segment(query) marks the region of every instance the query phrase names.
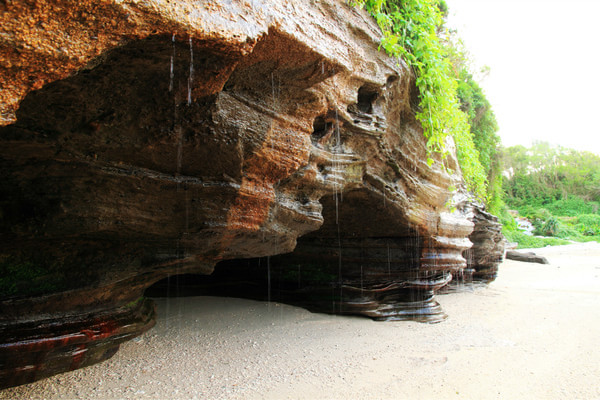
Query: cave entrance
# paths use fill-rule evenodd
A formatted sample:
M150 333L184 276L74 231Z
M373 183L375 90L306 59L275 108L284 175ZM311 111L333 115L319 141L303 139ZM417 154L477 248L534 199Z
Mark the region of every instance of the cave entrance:
M383 197L382 192L362 188L341 194L328 195L320 199L323 209L324 223L320 229L299 238L295 249L292 253L271 257L271 276L282 277L283 282L271 281L283 295L282 302L303 306L309 310L336 314L363 315L380 320L417 320L425 322L437 322L446 317L434 298L434 291L448 282L449 273L424 267L423 254L429 243L419 233L418 228L411 226L396 205Z
M382 320L417 320L425 322L437 322L446 317L433 297L434 291L448 283L450 273L428 269L423 270L421 261L426 241L419 235L417 227L411 227L394 207L386 203L378 193L361 189L346 193L336 199L331 194L322 198L324 223L320 229L299 238L295 250L291 253L259 258L227 260L219 262L211 276L191 275L173 276L158 282L146 291L147 296L217 296L247 298L253 300L278 302L303 307L311 311L335 314L363 315Z
M171 275L156 282L145 290L144 295L148 297L180 297L203 296L236 297L264 301L269 301L268 284L268 257L260 258L233 260L229 260L218 263L212 275L194 274L181 274Z

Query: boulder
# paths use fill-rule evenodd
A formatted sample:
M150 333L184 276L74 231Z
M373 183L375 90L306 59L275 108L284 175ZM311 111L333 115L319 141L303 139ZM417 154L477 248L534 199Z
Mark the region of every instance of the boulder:
M549 264L548 260L545 257L537 255L533 252L521 252L514 250L510 250L506 252L506 258L512 260L524 262L535 263L545 264Z

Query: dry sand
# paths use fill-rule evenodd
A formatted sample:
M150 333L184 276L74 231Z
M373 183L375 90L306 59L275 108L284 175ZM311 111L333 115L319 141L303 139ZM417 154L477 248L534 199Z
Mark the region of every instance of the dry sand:
M354 318L314 314L296 307L237 299L204 297L158 300L159 319L156 327L138 339L124 344L116 356L102 364L0 392L1 399L404 399L600 399L600 244L577 244L533 250L549 259L550 266L507 261L501 265L500 277L488 287L471 292L438 296L449 317L445 322L433 325L410 322L375 322L365 318Z

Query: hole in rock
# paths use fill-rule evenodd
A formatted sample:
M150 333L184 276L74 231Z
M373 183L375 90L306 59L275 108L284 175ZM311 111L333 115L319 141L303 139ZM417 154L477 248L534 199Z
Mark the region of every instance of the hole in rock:
M319 116L314 119L313 125L313 129L312 138L314 142L318 141L331 132L334 123L326 121L325 116Z
M369 114L373 113L373 104L377 98L379 94L377 89L371 86L367 85L363 85L358 91L358 95L357 108L361 111Z
M389 86L391 85L399 79L400 78L396 75L391 75L387 78L386 83L386 85Z

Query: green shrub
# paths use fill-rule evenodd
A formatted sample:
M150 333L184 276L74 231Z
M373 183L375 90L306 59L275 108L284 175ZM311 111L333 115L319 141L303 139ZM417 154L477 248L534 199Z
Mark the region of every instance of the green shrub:
M0 298L18 295L35 295L47 293L57 290L64 285L64 277L50 271L49 267L11 257L4 256L0 258Z
M511 231L517 231L517 224L513 216L509 213L507 208L505 206L501 211L499 216L499 220L503 227L503 230Z
M600 242L600 235L596 235L598 236L582 236L580 240L577 241L581 242L592 242L592 241L596 242Z
M571 243L567 240L556 238L546 238L535 236L530 236L518 231L504 231L503 229L503 234L509 242L514 242L518 243L518 249L529 248L539 248L548 246L563 245Z
M575 216L583 214L595 214L598 210L598 202L588 202L577 196L571 196L567 198L555 201L547 205L547 207L554 215L561 216Z
M546 219L542 225L541 230L542 235L547 236L558 236L561 230L561 224L557 218L553 216L551 216L547 220Z
M600 215L596 214L584 214L576 217L574 223L574 228L580 233L584 236L595 236L600 235Z
M416 119L421 123L430 153L436 152L446 156L446 136L451 135L456 143L457 157L469 190L481 199L486 199L486 176L485 171L479 159L479 152L474 143L467 115L461 111L457 90L458 82L452 73L451 64L444 46L438 35L443 23L444 4L436 0L349 0L350 5L364 7L374 17L382 31L381 47L391 56L402 58L415 73L417 87L419 91L419 106L416 113ZM430 166L434 161L430 156L427 161Z

